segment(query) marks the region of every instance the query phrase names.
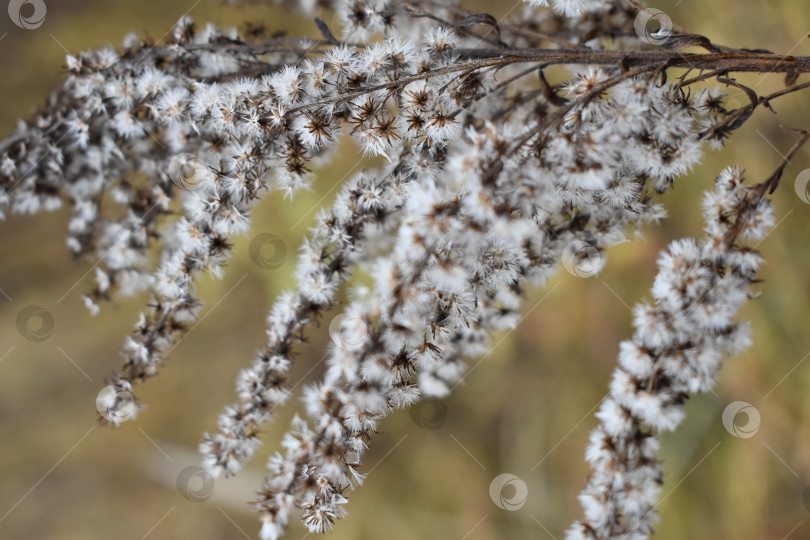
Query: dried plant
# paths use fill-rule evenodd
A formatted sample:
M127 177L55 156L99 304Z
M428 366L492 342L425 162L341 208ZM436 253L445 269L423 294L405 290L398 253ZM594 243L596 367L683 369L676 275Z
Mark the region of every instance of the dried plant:
M446 396L464 375L466 360L486 353L491 332L516 326L525 289L542 286L561 265L580 276L594 275L603 265L603 251L665 215L657 200L698 161L705 146L717 148L761 106L810 85L796 81L810 70L810 59L723 46L674 26L666 17L631 0L532 0L504 21L441 0L337 0L331 5L343 26L340 39L318 18L319 39L279 37L252 25L244 35L181 18L165 45L127 35L120 52L108 48L67 57L68 77L31 120L0 144L0 210L30 214L71 204L67 246L75 256L97 259L95 286L82 298L94 315L105 301L148 289L152 298L123 346L124 365L112 374L97 403L104 421L116 425L133 417L139 406L132 387L154 376L170 351L193 327L200 309L194 283L203 272L221 275L235 238L249 230L252 206L276 189L289 198L312 183L311 162L331 159L339 140L350 136L364 155L385 157L385 165L356 174L342 185L333 206L322 211L299 252L295 288L279 296L268 317L268 343L237 377L237 397L199 446L211 474L235 474L255 452L263 426L291 394L287 377L308 328L338 304L338 294L352 272L369 273L374 284L356 291L331 326L333 336L322 381L303 391L307 420L295 417L255 501L263 540L280 538L294 508L311 532L325 532L343 515L348 490L362 481L361 460L383 417L422 398ZM704 197L705 239L674 241L660 259L650 304L635 308L635 336L621 345L618 365L586 455L594 471L580 497L585 517L570 528L567 538L646 538L651 532L661 479L657 434L678 427L687 395L711 390L722 359L748 345L747 327L735 321L762 259L741 241L762 239L775 220L769 200L789 160L809 137L798 129L799 139L771 178L749 188L736 168L723 171ZM784 74L785 89L762 97L732 77L741 72ZM729 107L727 89L745 93L751 103ZM288 4L310 13L326 3L304 0ZM554 66L571 66L576 74L562 80Z

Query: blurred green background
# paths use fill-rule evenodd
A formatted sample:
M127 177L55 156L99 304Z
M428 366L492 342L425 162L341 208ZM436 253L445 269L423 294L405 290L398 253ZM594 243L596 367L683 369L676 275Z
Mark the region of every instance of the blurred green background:
M73 262L64 246L66 211L32 217L12 217L0 225L0 538L121 539L234 539L258 537L256 515L245 505L261 482L265 457L275 450L298 402L293 398L264 436L266 443L247 470L234 479L217 479L212 498L200 504L185 499L175 485L179 470L199 463L195 448L203 431L213 429L222 406L234 400L233 378L264 342L264 317L276 293L291 284L295 247L314 219L315 209L331 199L331 187L357 160L356 150L345 144L342 158L290 205L271 195L256 211L252 233L269 232L285 237L290 255L281 269L260 270L247 255L248 236L239 240L224 280L203 279L204 319L174 351L158 377L136 390L148 407L118 430L97 426L94 400L109 370L119 367L118 349L146 299L143 295L108 307L94 320L81 305L80 296L90 286L92 261ZM425 538L482 540L562 537L570 520L581 515L576 497L588 473L583 454L596 406L605 394L619 342L631 333L629 306L644 298L653 280L657 255L670 239L699 233L702 223L697 210L701 193L724 166L739 163L752 183L768 176L794 139L778 123L810 128L810 92L775 101L778 118L761 109L723 151L712 153L663 200L671 214L662 227L648 229L644 239L609 250L607 268L598 277L582 280L561 272L545 290L531 292L519 330L497 339L496 351L475 367L438 412L428 406L388 417L365 460L366 483L350 496L349 517L336 525L334 538L411 540ZM658 539L809 538L810 476L810 367L807 322L810 287L810 208L793 191L794 178L810 166L810 151L804 149L789 166L775 202L780 224L760 246L766 260L760 298L747 305L743 316L753 324L754 347L726 363L715 394L689 399L687 419L676 434L663 437L665 476ZM182 14L224 26L259 20L270 28L315 35L313 22L270 7L227 7L214 0L175 0L132 2L47 0L47 19L38 30L20 30L0 13L1 133L10 134L16 117L26 117L64 77L64 54L119 42L128 30L160 38ZM810 56L810 15L804 0L757 2L683 0L650 2L686 29L728 45ZM761 425L753 438L735 438L724 429L720 414L733 401L747 401L761 412ZM16 329L16 314L31 304L45 307L55 319L54 333L44 343L27 342ZM502 472L518 476L528 487L527 503L517 511L501 510L489 497L490 482ZM327 332L320 327L301 356L293 381L321 360ZM781 76L740 78L762 93L781 87ZM287 538L302 539L307 532L295 521ZM495 8L500 14L511 6L511 1ZM474 9L493 9L478 1Z

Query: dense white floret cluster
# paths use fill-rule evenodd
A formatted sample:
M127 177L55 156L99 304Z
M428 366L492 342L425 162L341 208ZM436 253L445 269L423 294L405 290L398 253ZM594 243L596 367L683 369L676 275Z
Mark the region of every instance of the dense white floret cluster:
M593 470L587 485L579 497L584 510L584 520L574 524L567 534L567 539L646 538L651 534L663 472L658 458L660 433L675 430L684 418L683 404L688 394L709 392L714 384L723 359L738 353L750 344L748 325L735 322L735 316L749 295L749 290L762 259L755 250L737 243L737 239L760 239L773 225L773 212L769 199L752 197L753 191L745 186L739 169L729 168L716 179L715 188L705 194L703 208L706 236L700 241L685 239L672 242L658 260L659 270L652 289L653 305L638 304L633 312L635 332L632 339L622 343L609 391L596 416L601 423L592 431L586 457Z
M536 7L552 7L554 11L563 14L568 17L575 17L587 12L596 11L601 11L605 10L611 5L607 0L522 0Z

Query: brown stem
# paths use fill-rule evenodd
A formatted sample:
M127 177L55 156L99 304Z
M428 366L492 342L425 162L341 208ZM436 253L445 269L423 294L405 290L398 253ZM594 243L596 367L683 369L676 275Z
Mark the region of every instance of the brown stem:
M778 186L785 169L790 163L791 159L804 145L810 138L810 132L803 130L784 128L793 131L799 132L801 135L781 161L776 169L768 179L752 187L752 191L739 206L735 213L735 221L733 226L726 234L724 238L724 243L728 246L732 245L739 235L745 222L743 215L746 211L756 206L766 194L772 194Z
M366 93L400 87L415 81L429 79L436 76L491 67L533 62L548 64L612 65L619 66L628 73L635 72L630 68L636 68L641 72L646 72L651 67L663 69L673 67L688 67L696 69L717 69L724 73L732 72L785 73L810 73L810 57L800 56L790 56L744 51L724 53L690 54L662 51L612 51L590 50L563 51L556 49L510 49L506 51L499 49L455 49L455 53L461 58L469 61L431 71L420 73L375 86L356 89L291 109L287 113L293 113L316 106L339 103Z
M664 62L670 67L686 67L696 69L713 69L722 72L796 73L810 73L810 57L786 55L760 52L738 51L715 53L683 53L675 51L616 51L580 49L576 50L511 48L507 50L499 49L456 49L455 52L462 58L479 60L497 58L505 60L510 59L514 62L536 61L551 64L608 65L634 67Z

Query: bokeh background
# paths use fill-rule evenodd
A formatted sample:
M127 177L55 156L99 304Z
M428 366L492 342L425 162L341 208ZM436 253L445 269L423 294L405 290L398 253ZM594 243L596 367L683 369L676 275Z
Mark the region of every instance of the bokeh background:
M120 365L118 350L146 297L127 299L91 318L79 298L90 285L92 261L73 261L64 246L66 211L32 217L13 216L0 226L0 537L20 539L256 539L259 525L247 503L261 482L265 458L275 450L299 401L291 400L264 436L265 444L248 469L234 479L218 479L207 502L193 502L177 486L178 472L199 463L195 448L203 431L213 429L222 406L233 401L233 378L264 342L264 317L276 294L291 284L295 247L314 219L315 209L331 200L333 184L359 161L355 149L346 144L337 163L320 174L312 192L302 194L290 205L271 195L257 208L251 236L265 231L284 237L290 251L284 266L275 270L261 270L247 255L248 236L239 240L224 280L203 279L200 288L206 307L198 327L175 349L158 377L137 389L147 408L117 430L97 426L94 401L107 373ZM775 101L779 117L761 109L723 151L711 153L663 199L671 214L662 227L645 230L645 238L610 249L606 269L597 277L583 280L561 272L545 290L531 292L518 330L495 339L497 345L449 399L388 417L365 460L366 483L350 496L349 517L336 525L335 539L493 539L562 538L569 521L581 514L576 497L588 473L583 454L596 406L605 394L619 342L631 333L629 306L646 297L654 276L656 255L670 239L700 233L699 195L726 164L740 164L752 182L767 177L795 138L778 124L810 128L810 92ZM754 347L726 363L714 394L689 399L686 420L677 433L663 436L664 480L659 540L736 538L797 539L810 537L810 374L808 322L810 291L810 208L794 192L794 178L810 166L810 150L804 149L789 166L774 203L781 223L760 246L766 260L758 297L743 310L753 327ZM19 30L0 12L0 133L9 134L17 117L26 117L64 77L64 52L117 44L128 30L161 38L182 14L228 26L256 20L272 28L316 36L313 22L268 6L228 7L215 0L109 1L47 0L47 19L37 30ZM710 36L716 43L810 56L810 14L804 1L651 1L689 31ZM28 305L44 306L55 319L54 333L43 343L27 342L16 329L17 314ZM734 401L750 402L761 415L759 430L750 439L732 436L720 422L723 410ZM529 488L525 505L517 511L502 510L490 498L490 482L503 472L517 476ZM328 332L320 327L301 356L293 381L320 362ZM780 88L781 76L741 77L762 94ZM469 3L470 7L504 13L510 3ZM308 534L296 521L287 536L296 540ZM199 477L188 484L191 494L202 488ZM316 366L305 380L320 376Z

